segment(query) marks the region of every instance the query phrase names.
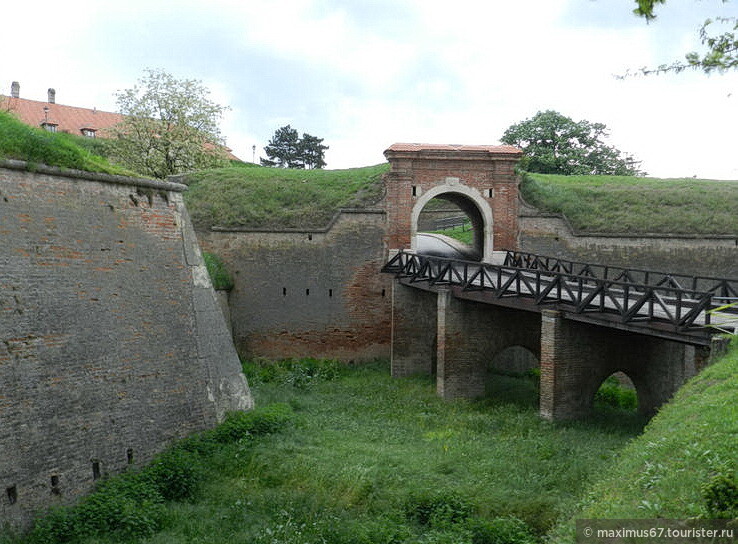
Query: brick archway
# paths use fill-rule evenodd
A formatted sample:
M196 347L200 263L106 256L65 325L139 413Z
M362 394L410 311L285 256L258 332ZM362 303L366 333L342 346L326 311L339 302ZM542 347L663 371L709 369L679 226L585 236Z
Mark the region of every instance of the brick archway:
M490 262L493 254L493 213L489 204L477 189L463 185L445 183L434 187L419 197L414 204L411 215L411 250L417 250L418 220L421 212L426 205L435 198L446 198L459 206L470 217L475 234L474 246L484 262Z
M425 203L439 195L454 195L479 213L483 223L480 241L484 261L491 261L493 249L517 249L518 223L518 179L515 173L515 167L522 154L521 150L511 146L479 146L412 144L394 144L384 152L392 168L385 176L386 196L385 204L388 224L385 242L388 250L415 249L417 230L417 218Z

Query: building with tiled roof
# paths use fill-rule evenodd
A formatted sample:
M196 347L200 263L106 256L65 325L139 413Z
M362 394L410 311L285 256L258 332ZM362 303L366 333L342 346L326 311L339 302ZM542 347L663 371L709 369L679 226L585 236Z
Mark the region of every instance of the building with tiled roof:
M10 112L27 125L44 128L52 132L59 132L90 137L109 137L107 130L121 122L123 118L121 114L86 108L57 104L55 98L55 89L48 89L48 101L45 102L20 98L20 87L17 82L13 82L10 96L0 96L0 110Z
M6 111L10 112L27 125L43 128L51 132L67 133L79 136L108 138L112 136L110 129L123 120L124 116L120 114L93 109L56 104L56 92L53 88L48 89L48 100L45 102L20 98L20 86L18 82L12 82L10 96L0 95L0 111ZM232 154L230 149L225 147L228 158L232 160L240 160Z

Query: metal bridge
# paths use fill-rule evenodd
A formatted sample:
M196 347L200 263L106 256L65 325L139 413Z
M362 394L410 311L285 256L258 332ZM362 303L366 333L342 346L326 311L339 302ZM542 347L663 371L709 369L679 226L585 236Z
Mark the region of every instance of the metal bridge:
M435 290L442 286L451 290L457 298L539 312L543 309L554 309L567 313L567 318L663 338L694 345L710 345L711 336L721 331L735 333L738 326L738 279L729 279L671 274L646 270L608 266L579 262L515 251L506 251L502 264L465 261L401 251L385 264L381 271L393 274L404 284L427 290Z

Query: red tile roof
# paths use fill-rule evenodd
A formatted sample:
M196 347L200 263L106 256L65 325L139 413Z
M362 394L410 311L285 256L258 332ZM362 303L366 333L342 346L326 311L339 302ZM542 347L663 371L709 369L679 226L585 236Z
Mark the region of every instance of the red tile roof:
M123 120L121 114L86 108L77 107L5 96L0 96L0 109L9 111L18 117L23 122L31 126L40 127L44 122L57 125L57 131L82 136L82 129L94 129L98 137L106 137L105 131Z
M122 114L93 109L65 105L54 103L31 100L0 95L0 111L9 111L15 115L24 123L31 126L39 127L45 123L57 125L57 132L66 133L83 136L83 129L94 129L96 137L106 138L111 136L107 130L124 120ZM229 160L241 160L232 153L230 148L223 146Z
M468 145L446 144L399 143L395 143L388 148L387 151L396 152L446 151L469 152L508 153L522 154L522 150L516 147L507 145Z

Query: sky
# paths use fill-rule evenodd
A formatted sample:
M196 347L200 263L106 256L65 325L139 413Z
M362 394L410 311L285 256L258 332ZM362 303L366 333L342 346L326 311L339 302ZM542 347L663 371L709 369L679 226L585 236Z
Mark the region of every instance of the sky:
M738 119L738 72L709 75L698 72L618 79L617 75L682 59L686 52L700 49L698 29L709 16L738 16L738 0L667 0L651 24L632 14L633 0L283 0L28 0L0 5L4 54L0 60L0 93L9 94L12 81L19 81L21 98L46 101L48 87L56 88L56 103L117 111L115 93L134 86L146 69L161 69L180 79L198 79L211 91L210 99L229 108L220 125L227 144L244 161L258 160L276 129L287 124L301 132L324 138L328 168L347 168L384 163L383 151L395 142L451 144L497 144L507 127L551 108L573 119L604 123L611 131L608 143L642 161L641 166L650 176L738 179L735 126Z

